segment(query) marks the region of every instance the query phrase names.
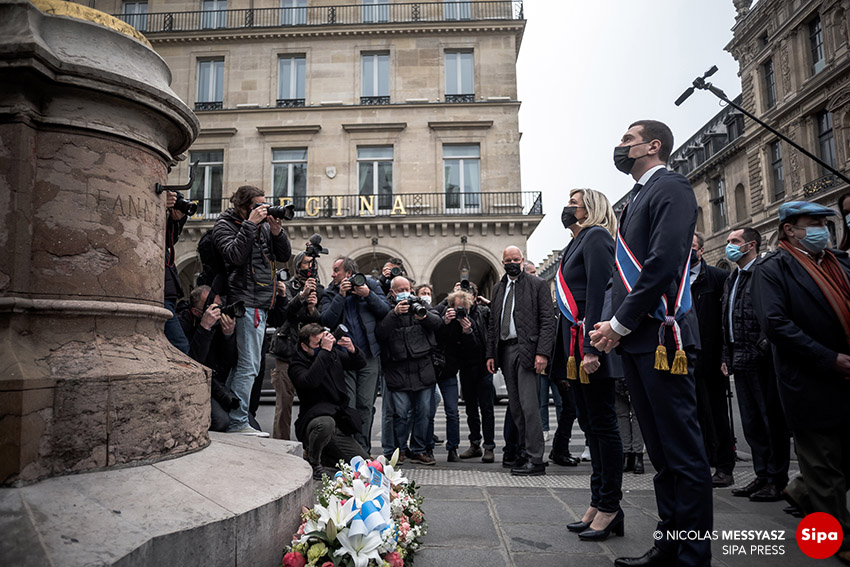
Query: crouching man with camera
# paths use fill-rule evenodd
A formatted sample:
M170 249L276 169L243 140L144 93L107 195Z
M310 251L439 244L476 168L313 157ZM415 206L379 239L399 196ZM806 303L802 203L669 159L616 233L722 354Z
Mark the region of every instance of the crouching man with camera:
M392 280L390 292L394 306L378 326L377 335L381 345L383 376L391 393L394 412L394 431L402 453L408 453L412 461L427 465L434 465L436 461L426 453L426 448L432 393L431 388L437 380L431 357L431 353L437 344L435 334L442 324L440 316L425 306L418 297L411 294L410 282L401 275ZM412 429L412 437L408 452L407 441Z
M342 335L339 328L333 335L317 323L308 323L302 327L299 333L299 345L290 362L289 375L299 396L300 412L295 424L297 438L304 446L308 461L313 469L313 478L319 480L326 474L324 466L333 466L341 459L346 463L356 455L368 460L368 454L352 435L361 430L360 418L356 410L350 407L346 384L345 371L357 371L367 366L362 350L358 349L349 337Z
M213 240L228 268L229 302L245 301L246 313L236 319L236 337L238 349L238 361L226 383L240 399L239 407L230 412L231 422L228 432L265 437L269 435L249 425L249 404L252 387L261 367L262 348L268 312L274 306L276 294L274 262L285 263L291 255L291 246L281 221L274 215L276 211L265 204L265 197L259 187L240 186L231 199L232 207L220 215L213 228Z

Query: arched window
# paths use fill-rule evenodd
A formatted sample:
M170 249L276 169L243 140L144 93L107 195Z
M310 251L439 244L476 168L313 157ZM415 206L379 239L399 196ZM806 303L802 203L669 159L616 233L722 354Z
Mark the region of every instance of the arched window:
M703 211L702 207L698 207L698 212L697 223L696 228L697 232L705 233L704 218Z
M748 217L748 210L746 199L746 192L744 187L741 183L736 186L734 194L735 198L736 222L744 222Z

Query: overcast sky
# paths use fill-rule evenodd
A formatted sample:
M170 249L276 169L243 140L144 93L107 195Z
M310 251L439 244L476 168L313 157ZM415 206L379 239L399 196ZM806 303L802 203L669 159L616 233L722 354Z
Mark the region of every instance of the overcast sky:
M527 258L538 264L553 250L565 247L569 234L560 223L560 214L571 188L592 188L604 192L612 204L630 190L635 181L613 168L612 152L630 123L639 119L660 119L673 129L676 149L721 110L720 101L707 91L697 91L679 108L672 103L693 80L715 64L720 69L710 80L732 98L741 92L738 65L724 48L731 39L736 14L731 0L657 0L649 2L631 2L627 0L524 0L524 10L527 23L518 60L518 96L522 104L520 112L522 191L542 191L545 217L528 241Z

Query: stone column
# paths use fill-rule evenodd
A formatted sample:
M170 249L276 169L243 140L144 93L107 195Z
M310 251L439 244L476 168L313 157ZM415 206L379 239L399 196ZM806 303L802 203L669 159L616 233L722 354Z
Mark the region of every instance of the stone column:
M119 20L73 3L51 0L11 0L0 3L0 482L5 485L30 483L50 476L157 461L197 450L209 444L209 373L171 346L162 331L169 312L163 308L165 197L155 194L154 183L165 182L169 168L198 135L199 123L189 108L170 90L171 71L140 34Z

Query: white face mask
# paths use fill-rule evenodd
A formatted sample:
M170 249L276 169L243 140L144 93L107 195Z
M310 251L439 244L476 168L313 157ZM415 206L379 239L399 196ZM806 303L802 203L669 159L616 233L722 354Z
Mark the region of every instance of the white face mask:
M424 302L430 304L431 302L431 296L429 295L423 295L419 298Z

